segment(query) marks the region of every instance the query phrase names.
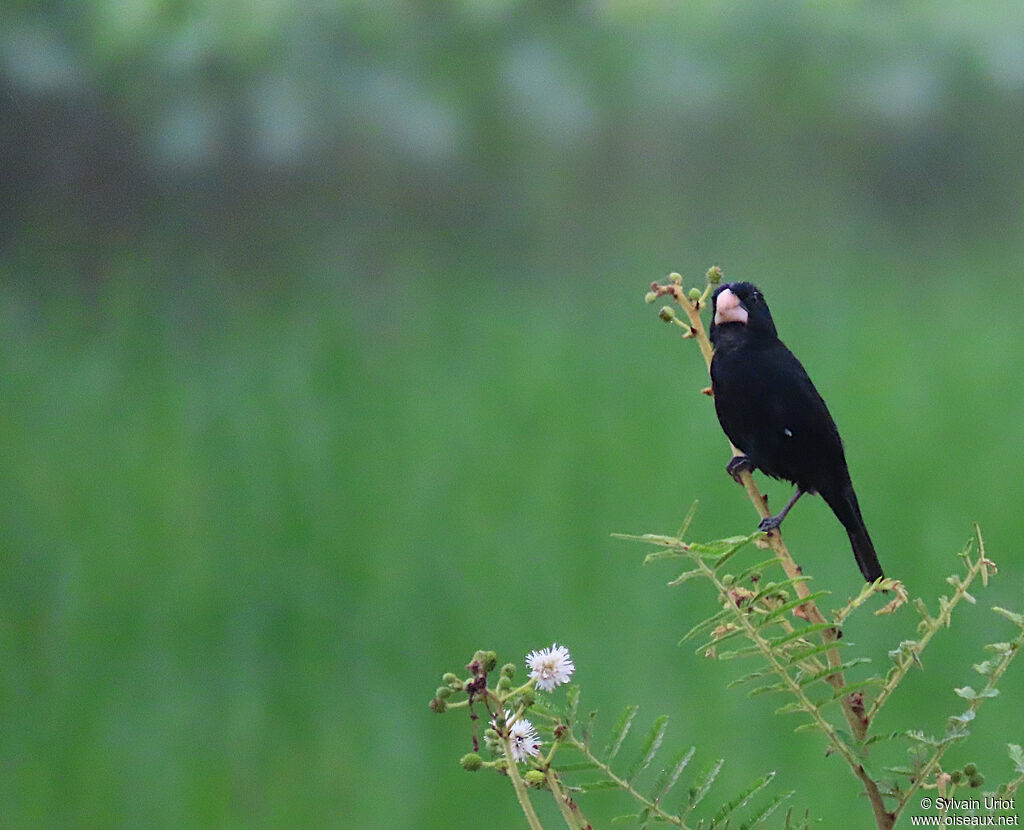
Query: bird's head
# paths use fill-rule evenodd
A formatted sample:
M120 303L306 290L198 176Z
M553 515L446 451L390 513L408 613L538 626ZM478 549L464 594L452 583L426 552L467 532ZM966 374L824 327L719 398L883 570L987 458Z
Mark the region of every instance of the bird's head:
M778 337L771 313L763 296L757 287L747 282L737 282L720 285L712 295L712 322L710 330L710 338L715 345L725 330L747 337L774 339Z

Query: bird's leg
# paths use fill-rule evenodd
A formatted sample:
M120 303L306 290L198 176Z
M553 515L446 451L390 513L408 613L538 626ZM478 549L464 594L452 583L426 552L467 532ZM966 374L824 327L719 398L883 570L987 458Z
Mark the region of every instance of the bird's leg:
M748 456L740 454L731 458L726 467L726 471L737 483L741 483L740 473L744 471L754 472L755 466Z
M759 530L769 532L778 528L790 510L804 493L806 492L798 487L792 497L782 510L777 515L764 518L759 525Z

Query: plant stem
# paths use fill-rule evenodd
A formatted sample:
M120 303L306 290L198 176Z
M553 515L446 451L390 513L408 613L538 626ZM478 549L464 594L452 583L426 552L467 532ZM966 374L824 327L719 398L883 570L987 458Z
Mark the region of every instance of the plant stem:
M564 789L556 772L551 768L550 763L545 763L544 770L545 778L566 823L570 830L592 830L592 826L582 814L575 802Z
M512 753L511 739L506 735L502 735L502 741L507 767L507 771L520 805L532 830L544 830L530 800L525 783L520 774Z
M609 765L599 760L585 743L570 735L565 742L575 748L606 777L612 781L621 789L626 792L647 809L653 818L686 830L690 827L678 816L669 813L664 810L655 802L647 798L633 787L631 783L614 773Z

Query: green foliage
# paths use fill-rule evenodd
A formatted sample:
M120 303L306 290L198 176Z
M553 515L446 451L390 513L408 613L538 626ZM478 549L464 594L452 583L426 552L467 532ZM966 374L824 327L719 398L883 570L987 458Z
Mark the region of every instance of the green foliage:
M540 827L522 782L550 791L570 828L589 826L574 798L612 790L621 791L636 801L640 809L638 813L620 816L618 820L634 822L643 829L653 822L697 830L728 827L773 780L774 771L762 776L725 801L705 819L695 816L714 786L726 761L717 759L693 777L675 811L664 806L695 755L694 746L676 752L667 762L658 761L660 770L652 782L646 773L660 757L668 727L668 716L656 717L637 746L630 746L631 761L620 768L618 758L630 738L639 707L631 704L623 709L600 754L591 749L591 738L596 712L590 712L581 725L577 720L580 692L578 685L568 688L563 706L527 693L536 681L532 679L517 689L502 689L499 683L491 688L479 651L467 667L472 675L460 684L449 681L445 689L460 685L466 693L441 710L432 700L431 709L440 714L483 706L489 713L519 711L513 718L533 729L525 714L538 718L538 730L551 741L548 751L509 757L510 726L507 718L492 717L487 743L492 760L484 761L474 752L462 757L461 766L471 772L487 767L510 777L531 826ZM741 826L764 828L769 817L793 794L786 791L760 803ZM520 776L517 764L523 763L527 771ZM786 816L786 827L790 826L791 814ZM575 780L580 772L586 776Z
M749 697L770 693L790 697L774 713L803 715L796 731L816 731L826 739L827 753L839 755L863 786L878 829L890 830L921 788L938 789L940 810L945 815L957 787L981 788L985 778L973 762L950 772L941 767L947 750L970 737L970 727L982 703L999 695L997 685L1024 643L1024 616L996 606L993 611L1020 629L1015 640L986 645L990 657L972 668L986 679L983 687L957 687L952 691L967 703L967 709L948 718L945 733L937 738L918 729L873 733L874 718L920 658L936 632L951 625L952 614L961 601L975 602L969 590L978 578L985 586L997 567L986 556L981 531L976 529L977 553L970 543L960 554L965 571L947 578L955 594L940 597L938 615L929 614L922 600L911 603L921 617L915 641L904 641L889 653L893 663L887 674L850 682L845 675L872 661L864 655L842 660L839 650L848 645L838 627L864 608L872 594L892 592L897 596L875 614L890 614L908 602L903 586L894 579L880 579L832 614L833 622L812 622L822 618L816 603L829 595L826 591L809 592L806 574L774 581L767 578L783 561L765 560L730 574L724 569L744 547L760 539L760 534L698 543L652 534L624 537L659 547L644 563L684 558L694 567L668 584L673 587L692 582L708 582L721 609L692 627L682 640L711 635L696 653L721 661L752 657L759 666L728 683L728 687L751 686ZM497 664L492 652L477 652L468 667L474 674L463 683L448 672L430 707L439 712L438 699L447 701L461 684L468 698L454 707L485 701L489 712L533 713L545 719L541 732L552 737L549 752L515 756L504 719L491 721L503 742L489 766L510 776L531 827L540 827L517 770L517 762L527 763L526 781L549 788L570 828L589 826L569 793L587 794L619 789L637 802L641 811L619 819L634 820L644 829L654 820L685 828L726 827L775 777L774 771L762 776L723 803L710 817L695 817L726 763L720 757L690 781L685 799L674 813L663 805L695 755L695 747L680 750L663 766L650 789L640 782L661 751L668 728L668 716L656 717L622 772L616 760L627 743L640 707L626 705L599 755L590 748L594 713L578 724L579 689L573 686L562 709L535 698L531 691L535 677L516 690L500 682L493 692L486 685L486 672ZM907 742L910 764L878 766L868 750L900 740ZM792 792L786 792L761 805L742 827L760 827ZM1019 745L1010 744L1008 752L1018 774L1024 770L1024 755ZM1016 791L1024 779L1024 773L998 788L1003 797ZM565 764L559 756L562 749L578 752L582 759ZM580 771L598 774L572 784L572 776ZM720 644L737 640L749 644L723 651ZM474 770L482 765L474 755L462 764ZM834 710L841 709L847 724L836 724ZM689 527L692 511L683 525L683 533ZM791 827L792 811L784 817Z

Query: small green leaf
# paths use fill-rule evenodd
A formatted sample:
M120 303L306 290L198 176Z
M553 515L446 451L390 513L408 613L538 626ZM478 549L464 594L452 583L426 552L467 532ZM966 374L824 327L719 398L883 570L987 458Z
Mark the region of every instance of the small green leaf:
M715 639L706 642L694 650L694 654L703 655L707 650L735 637L746 633L744 629L737 626L721 634Z
M584 793L589 792L612 789L616 788L618 786L615 781L602 779L595 781L582 783L578 785L579 790Z
M677 533L677 537L681 539L685 537L696 513L698 507L699 501L695 500L691 505Z
M651 796L651 801L655 804L659 804L664 797L674 787L682 773L692 758L695 752L695 747L691 746L688 750L681 750L674 758L670 766L664 769L658 779Z
M902 734L910 740L916 743L937 748L943 743L931 736L926 736L921 730L908 730Z
M791 797L795 791L787 791L776 796L763 807L759 808L757 812L751 815L747 822L742 824L740 830L752 830L752 828L761 827L766 820L783 802Z
M748 697L753 697L766 694L789 691L789 686L781 682L756 688L748 693Z
M822 597L827 596L831 593L825 590L810 593L807 597L798 597L785 603L778 607L773 609L770 613L765 616L763 623L767 623L775 620L792 610L811 601L815 601ZM830 622L823 624L814 624L823 628L834 627ZM808 626L803 630L810 630L813 626Z
M793 665L824 652L850 645L849 641L841 640L825 643L799 651L786 653L786 658L788 661L788 665Z
M1024 750L1019 744L1008 744L1007 746L1009 756L1015 767L1015 771L1024 775Z
M751 602L755 602L766 596L811 580L811 576L802 575L771 584L770 587L767 585L757 593ZM819 592L818 596L822 595Z
M835 627L829 623L818 623L804 626L783 636L768 639L770 645L775 648L814 633Z
M597 712L596 710L592 710L588 715L587 721L584 726L582 736L582 742L587 751L590 751L593 726L596 718Z
M727 819L737 810L745 806L751 798L770 784L776 774L773 770L766 775L756 780L753 784L723 805L711 820L709 825L709 829L717 826Z
M638 704L625 707L618 722L613 730L610 740L605 750L604 757L606 763L610 764L619 751L630 729L639 708Z
M1010 611L1000 607L993 607L992 610L1020 627L1024 629L1024 615Z
M700 776L697 779L694 786L690 788L686 812L688 813L700 803L710 789L724 764L724 759L719 759Z
M666 584L670 587L675 587L695 578L706 576L705 572L700 569L694 569L682 573L677 577ZM646 558L644 564L648 563Z
M832 699L838 699L846 696L857 690L876 685L880 683L880 678L873 677L868 679L854 683L850 683L836 690L833 695Z
M972 667L975 671L982 675L987 676L991 675L994 670L999 664L1001 661L997 657L978 664L974 664Z
M681 645L702 631L713 628L732 617L732 612L728 609L723 609L712 616L703 620L692 627L680 640L678 645Z
M727 689L736 687L752 681L768 677L774 677L775 675L773 671L765 669L752 672L744 675L728 683L726 687Z
M847 670L862 664L871 662L871 659L867 657L859 657L832 667L828 667L811 675L799 678L799 686L805 687L815 682L823 681L828 677ZM873 678L870 682L880 682L878 678Z
M580 688L578 684L572 684L568 689L566 694L567 716L567 722L571 725L575 719L580 696Z
M565 764L558 764L556 768L559 773L585 771L597 768L597 764L591 761L581 761Z
M668 716L663 714L655 720L645 739L640 752L626 776L627 781L632 785L641 772L648 767L660 748L667 728Z
M647 565L668 559L689 558L688 554L685 550L679 549L665 549L646 554L643 560L642 564Z
M779 559L774 556L772 558L764 560L746 568L735 576L735 582L741 583L754 573L761 573L773 567L781 567Z
M727 660L761 655L761 651L760 647L756 645L752 645L744 648L728 651L721 652L716 655L717 660Z

